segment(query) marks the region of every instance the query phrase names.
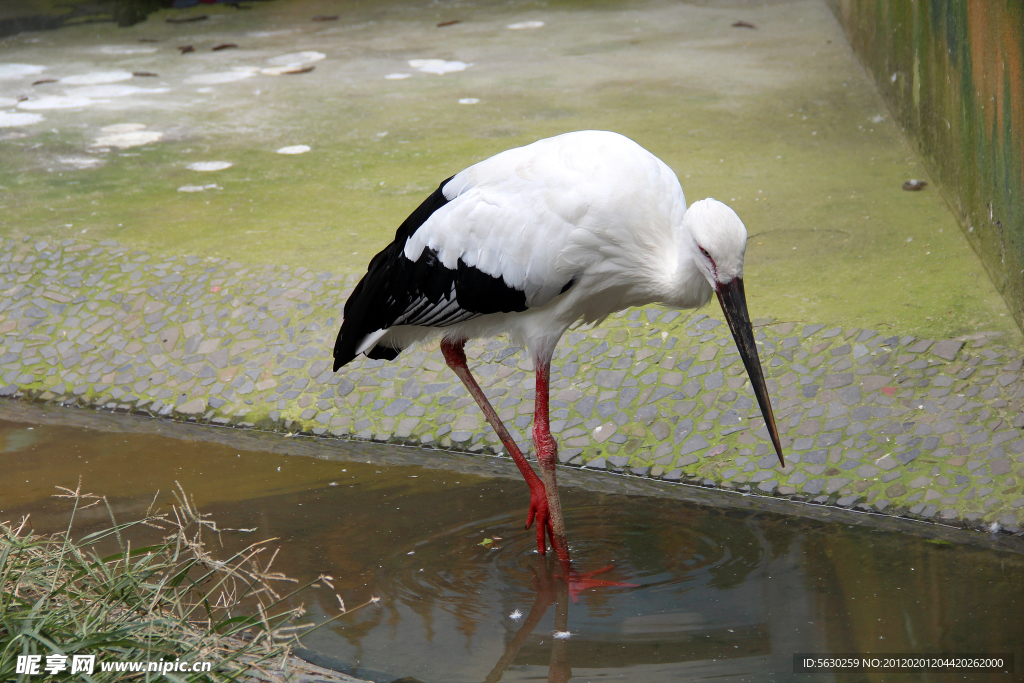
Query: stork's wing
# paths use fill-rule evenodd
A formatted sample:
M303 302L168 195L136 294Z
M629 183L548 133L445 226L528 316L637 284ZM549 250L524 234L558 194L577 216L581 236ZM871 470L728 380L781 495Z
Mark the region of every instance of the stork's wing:
M651 250L631 247L634 241L657 238L657 225L669 237L668 224L678 224L686 204L673 171L640 146L619 134L597 131L581 131L551 138L495 155L446 180L398 229L394 242L372 259L367 272L346 304L345 318L335 349L335 370L365 350L371 357L393 358L398 351L373 346L388 328L398 325L447 326L485 314L518 311L543 306L563 292L599 258L618 271L636 270L630 259Z
M404 257L415 262L432 253L439 263L449 269L461 268L460 264L500 280L507 287L523 293L526 307L543 306L560 293L573 276L573 271L560 267L559 256L569 242L571 233L588 211L591 180L586 174L566 166L564 157L541 153L533 146L508 151L477 164L454 176L441 191L450 200L410 235L404 244Z
M559 272L557 260L576 222L587 210L579 186L585 179L567 176L553 188L550 169L524 168L524 147L497 155L448 179L401 224L393 243L376 255L346 304L345 317L334 351L336 369L366 350L371 357L393 358L398 351L373 346L384 330L397 325L447 326L489 313L521 311L546 304L572 284L573 272Z

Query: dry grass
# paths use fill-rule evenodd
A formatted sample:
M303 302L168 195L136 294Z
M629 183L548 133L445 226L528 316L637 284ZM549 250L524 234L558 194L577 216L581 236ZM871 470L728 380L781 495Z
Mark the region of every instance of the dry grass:
M198 512L183 491L176 492L177 503L169 513L155 513L151 506L142 519L120 524L104 499L81 492L81 486L60 495L73 503L67 531L47 536L32 534L27 517L16 524L0 523L0 680L41 680L44 676L27 676L16 674L17 655L46 655L69 655L77 654L96 655L95 673L74 680L112 681L164 679L156 672L102 672L100 662L212 661L211 672L168 672L166 681L236 681L254 676L274 681L298 636L318 627L302 622L303 608L283 606L303 586L271 569L277 551L267 545L275 539L252 544L224 559L216 559L206 546L210 538L222 534L214 522ZM110 527L73 541L71 533L76 511L103 503L111 519ZM138 526L161 530L164 539L158 544L135 548L127 538ZM101 557L97 545L111 545L114 540L121 551ZM331 576L322 576L314 583L331 587ZM45 680L71 679L68 670ZM339 596L340 614L347 613Z

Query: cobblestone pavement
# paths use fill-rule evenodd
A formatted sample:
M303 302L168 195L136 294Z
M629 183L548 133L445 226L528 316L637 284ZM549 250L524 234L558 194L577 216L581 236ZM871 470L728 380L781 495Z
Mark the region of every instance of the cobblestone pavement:
M779 467L727 326L701 313L650 308L620 313L595 329L570 331L561 343L552 368L552 430L559 438L562 463L854 508L1019 533L1024 525L1024 385L1021 381L1022 353L992 332L945 340L917 339L890 331L754 320L788 465ZM275 266L253 267L223 260L153 255L108 242L25 240L4 241L0 255L0 395L213 424L440 447L473 452L498 452L501 444L459 382L445 366L436 345L410 350L391 363L362 359L333 374L330 355L343 303L359 277ZM527 447L533 408L532 364L503 341L489 339L466 346L475 374L517 440Z

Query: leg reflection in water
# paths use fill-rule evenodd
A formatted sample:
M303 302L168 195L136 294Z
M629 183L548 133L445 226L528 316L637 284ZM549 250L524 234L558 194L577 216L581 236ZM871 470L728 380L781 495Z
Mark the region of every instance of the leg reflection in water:
M548 679L549 683L566 683L572 678L572 673L567 652L568 642L566 637L553 639ZM568 634L568 597L570 585L563 576L555 576L555 622L554 629L555 633Z
M564 576L557 573L556 559L549 556L538 556L539 564L535 567L530 567L535 590L534 602L522 625L507 646L504 653L487 677L484 683L498 683L507 669L511 665L530 636L539 624L552 604L556 604L555 631L568 631L568 610L569 594L568 585ZM563 683L571 679L571 669L568 662L566 639L552 639L553 644L548 681Z
M611 566L584 574L580 574L571 569L567 572L563 564L553 557L538 556L538 565L530 567L535 590L534 602L522 625L507 646L504 653L485 680L485 683L498 683L507 669L513 662L531 635L543 619L551 605L555 604L554 633L568 633L569 601L578 602L580 593L590 588L605 586L633 587L638 584L599 580L592 576L612 570ZM551 635L552 645L548 679L550 683L564 683L570 680L572 673L568 657L568 638Z

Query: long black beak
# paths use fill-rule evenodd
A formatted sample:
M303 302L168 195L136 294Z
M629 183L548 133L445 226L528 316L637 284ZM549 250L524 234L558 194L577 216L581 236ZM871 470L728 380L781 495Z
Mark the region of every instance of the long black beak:
M717 285L716 292L726 319L728 323L754 390L760 408L782 466L785 467L782 449L767 389L754 338L752 325L748 313L742 278L736 277L729 283Z

